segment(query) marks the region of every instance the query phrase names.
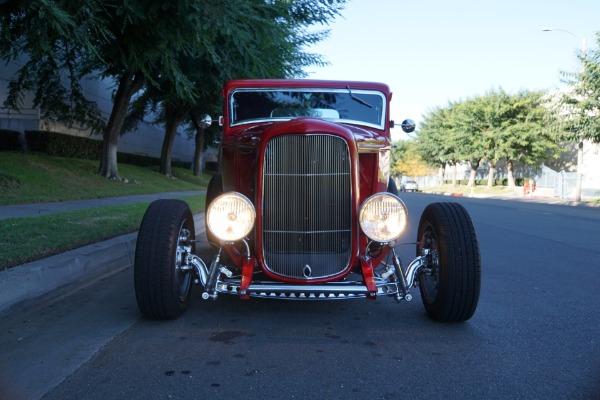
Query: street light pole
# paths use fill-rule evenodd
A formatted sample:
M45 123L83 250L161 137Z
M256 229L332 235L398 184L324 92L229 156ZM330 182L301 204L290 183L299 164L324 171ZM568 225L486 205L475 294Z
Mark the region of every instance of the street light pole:
M583 139L580 137L577 146L577 165L575 197L575 201L580 202L581 200L582 180L583 158ZM579 41L581 41L582 61L582 74L585 74L586 70L586 41L585 37L581 38L573 33L567 30L556 28L543 28L542 31L558 31L566 33L574 37Z

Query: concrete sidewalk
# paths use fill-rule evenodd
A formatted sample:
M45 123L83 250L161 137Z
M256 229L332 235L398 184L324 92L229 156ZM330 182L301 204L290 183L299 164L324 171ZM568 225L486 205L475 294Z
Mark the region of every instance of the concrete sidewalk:
M428 192L424 191L420 193L432 195L439 195L453 197L459 197L472 198L485 199L504 200L524 202L571 206L594 207L600 207L600 202L582 201L578 202L568 199L562 199L558 197L540 196L522 196L511 194L504 195L460 193L448 192Z
M60 202L42 203L1 206L0 207L0 220L12 218L31 217L46 215L59 212L70 211L91 208L110 206L131 204L143 202L150 202L157 199L168 199L203 194L207 191L200 190L196 191L172 192L155 193L115 197L84 200L76 200Z
M96 243L43 259L8 269L0 272L0 315L18 306L42 297L55 297L66 294L104 277L133 266L137 233L135 232ZM173 192L80 201L0 207L0 219L21 217L30 217L71 210L152 201L156 199L174 198L205 193L201 191L192 191L190 192ZM197 238L201 238L204 233L204 212L194 216Z

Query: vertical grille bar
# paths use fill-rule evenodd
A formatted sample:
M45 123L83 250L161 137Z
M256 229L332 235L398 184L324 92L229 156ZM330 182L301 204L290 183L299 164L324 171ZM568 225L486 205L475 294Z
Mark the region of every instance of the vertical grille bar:
M351 256L351 180L350 157L347 143L341 138L328 135L286 135L273 138L266 146L263 176L263 254L266 266L270 271L286 277L306 279L327 277L340 273L347 267Z

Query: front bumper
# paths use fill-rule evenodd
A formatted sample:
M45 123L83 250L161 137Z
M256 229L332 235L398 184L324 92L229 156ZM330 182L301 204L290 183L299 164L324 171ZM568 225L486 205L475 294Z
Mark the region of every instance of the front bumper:
M273 281L252 280L249 285L244 285L244 276L236 276L224 265L220 263L220 256L215 257L209 268L202 259L195 255L190 254L187 259L187 268L193 268L196 276L196 284L201 283L205 290L202 295L203 299L216 298L219 293L238 295L244 297L274 298L296 300L320 300L333 299L374 298L379 295L388 296L394 296L398 301L403 300L411 301L412 297L408 290L417 283L418 273L427 273L426 260L426 255L417 257L404 270L395 254L393 258L393 265L387 265L384 272L373 277L373 284L369 284L358 274L357 279L353 280L351 274L347 280L317 284L290 284Z

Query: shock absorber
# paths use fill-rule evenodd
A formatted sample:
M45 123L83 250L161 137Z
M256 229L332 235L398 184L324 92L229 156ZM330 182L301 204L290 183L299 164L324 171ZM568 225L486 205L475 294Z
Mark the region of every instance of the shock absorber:
M412 296L409 292L409 287L399 259L395 251L392 247L392 256L395 272L397 279L400 284L400 288L403 294L397 293L395 297L397 302L403 299L407 301L412 301Z

